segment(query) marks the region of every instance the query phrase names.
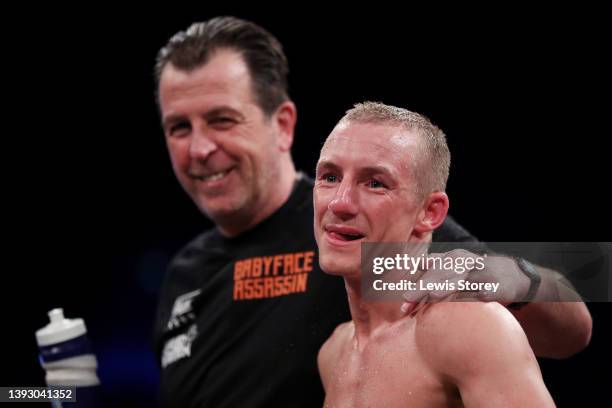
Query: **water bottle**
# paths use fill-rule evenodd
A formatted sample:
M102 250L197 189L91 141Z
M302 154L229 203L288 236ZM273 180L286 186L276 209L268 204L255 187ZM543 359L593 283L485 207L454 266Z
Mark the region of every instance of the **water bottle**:
M48 312L50 323L36 332L36 337L40 353L40 364L46 372L46 382L48 386L69 387L76 387L76 402L52 402L53 407L71 407L88 408L101 406L99 385L100 381L96 373L97 361L87 337L86 327L83 319L68 319L64 317L63 308L57 308Z

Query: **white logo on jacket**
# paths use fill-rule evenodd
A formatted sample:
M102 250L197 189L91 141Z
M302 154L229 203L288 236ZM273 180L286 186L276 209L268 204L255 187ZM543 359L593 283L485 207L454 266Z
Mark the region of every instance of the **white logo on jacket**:
M189 328L186 333L177 336L171 339L166 342L162 354L162 368L166 368L170 364L180 359L191 356L191 345L197 334L197 326L193 323Z
M167 324L167 329L171 330L178 327L183 324L187 323L194 320L195 316L192 311L192 300L201 293L200 289L186 293L176 298L172 310L170 317Z
M163 368L180 359L190 356L191 352L191 346L193 341L197 336L198 332L196 324L192 323L189 327L186 332L180 334L166 341L162 353L161 363ZM167 324L167 329L172 330L195 320L195 316L192 309L192 300L201 293L200 289L186 293L176 298L172 310L171 315Z

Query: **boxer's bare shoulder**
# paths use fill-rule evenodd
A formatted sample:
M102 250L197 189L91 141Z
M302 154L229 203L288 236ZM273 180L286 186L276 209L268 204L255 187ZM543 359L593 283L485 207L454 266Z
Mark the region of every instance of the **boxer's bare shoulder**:
M434 369L448 374L454 370L458 370L465 374L466 370L478 368L479 359L484 358L489 359L503 351L505 353L517 351L521 354L532 355L527 339L519 324L507 309L495 302L442 302L431 305L416 315L416 323L415 338L419 352Z
M337 366L338 361L342 353L342 350L350 345L350 341L353 337L355 328L353 321L348 321L337 326L332 335L328 338L319 351L317 360L320 373L324 388L326 389L335 366Z
M426 308L416 316L415 341L420 355L437 375L447 379L457 387L465 405L477 405L486 401L489 406L554 406L553 402L543 383L538 365L525 334L516 320L507 309L495 302L443 302Z

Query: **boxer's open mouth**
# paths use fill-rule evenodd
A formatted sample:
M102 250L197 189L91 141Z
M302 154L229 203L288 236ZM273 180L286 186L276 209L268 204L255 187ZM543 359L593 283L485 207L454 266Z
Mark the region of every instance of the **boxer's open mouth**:
M361 239L365 237L365 235L355 228L342 225L326 225L325 228L326 232L333 238L344 241L355 241Z
M351 241L363 238L363 235L355 234L357 235L351 234L339 233L335 233L339 239L342 239L347 241Z

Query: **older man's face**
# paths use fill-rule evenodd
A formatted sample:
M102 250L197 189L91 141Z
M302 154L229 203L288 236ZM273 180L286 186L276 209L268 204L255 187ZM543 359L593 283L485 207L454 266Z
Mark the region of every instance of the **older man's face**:
M159 89L162 118L168 148L174 171L181 185L201 210L216 222L232 219L250 219L256 217L276 190L276 183L280 169L279 131L273 120L268 120L257 103L251 89L251 78L247 67L240 54L229 50L221 50L216 52L204 66L191 71L178 70L170 64L162 72Z
M415 133L397 126L343 122L334 129L324 144L318 164L314 194L315 213L314 218L315 236L318 244L321 269L328 273L343 275L358 273L360 260L360 242L409 242L415 221L421 207L415 196L416 184L412 170L419 150L419 140Z

